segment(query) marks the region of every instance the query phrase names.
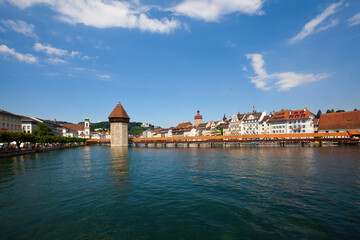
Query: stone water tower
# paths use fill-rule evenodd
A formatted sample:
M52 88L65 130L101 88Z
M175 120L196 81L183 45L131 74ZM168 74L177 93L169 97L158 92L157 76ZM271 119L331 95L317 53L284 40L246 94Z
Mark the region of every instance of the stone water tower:
M111 135L111 146L116 146L127 147L128 145L128 124L130 119L120 102L115 106L115 107L109 116L110 127Z

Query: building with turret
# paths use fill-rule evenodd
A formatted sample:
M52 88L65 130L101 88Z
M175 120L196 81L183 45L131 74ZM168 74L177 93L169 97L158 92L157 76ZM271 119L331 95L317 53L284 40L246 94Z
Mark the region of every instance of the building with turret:
M111 141L111 146L116 146L127 147L128 145L128 125L130 118L123 107L120 102L119 102L108 117L110 123Z
M201 114L200 116L200 112L198 109L197 114L197 116L196 114L194 118L195 120L195 124L194 122L195 127L199 125L201 122L202 124L202 120L203 118Z

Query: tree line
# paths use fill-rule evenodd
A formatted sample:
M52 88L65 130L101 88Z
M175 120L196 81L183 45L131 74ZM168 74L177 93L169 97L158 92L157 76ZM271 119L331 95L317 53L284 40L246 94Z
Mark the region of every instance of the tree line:
M12 142L16 142L17 147L20 148L21 143L27 143L34 144L38 143L43 145L48 144L61 144L59 145L74 143L84 143L87 139L69 137L59 136L54 136L54 135L50 127L43 123L38 123L36 128L35 128L33 133L17 132L12 132L4 131L0 132L0 142L6 142L8 148Z

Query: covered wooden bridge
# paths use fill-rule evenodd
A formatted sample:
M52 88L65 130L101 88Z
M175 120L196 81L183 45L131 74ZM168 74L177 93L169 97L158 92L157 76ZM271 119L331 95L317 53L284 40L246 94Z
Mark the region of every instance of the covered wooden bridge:
M321 145L323 142L345 144L343 143L355 144L359 144L360 131L356 130L351 130L346 132L332 133L307 133L285 134L269 134L247 135L234 135L212 136L201 136L185 137L181 136L167 137L143 138L129 138L129 144L135 146L139 145L160 144L164 145L169 144L173 144L175 147L178 144L200 144L225 143L233 144L238 143L250 144L253 143L277 143L284 145L288 143L306 143L317 142ZM110 144L110 139L90 139L85 142L88 144L103 144L105 145Z

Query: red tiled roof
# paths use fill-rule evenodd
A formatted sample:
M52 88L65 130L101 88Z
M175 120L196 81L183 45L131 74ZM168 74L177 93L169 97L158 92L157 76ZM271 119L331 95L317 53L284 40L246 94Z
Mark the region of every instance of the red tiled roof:
M200 115L200 111L198 109L197 114L198 115L195 115L194 119L200 119L204 118Z
M193 125L192 124L191 122L186 122L178 124L175 128L177 129L186 128Z
M305 109L290 111L292 110L284 110L277 112L275 112L273 116L269 119L269 122L273 122L290 120L305 119L309 119L312 114L310 111L305 108Z
M124 121L129 122L130 117L128 115L123 107L120 102L115 106L115 107L111 113L108 117L110 121Z
M161 129L159 128L155 129L154 130L154 134L159 134L161 131Z
M321 114L319 128L319 130L338 129L360 129L360 111L351 111L349 112L345 112L331 113Z
M82 124L60 124L61 126L67 128L71 130L78 131L84 131L84 125Z

